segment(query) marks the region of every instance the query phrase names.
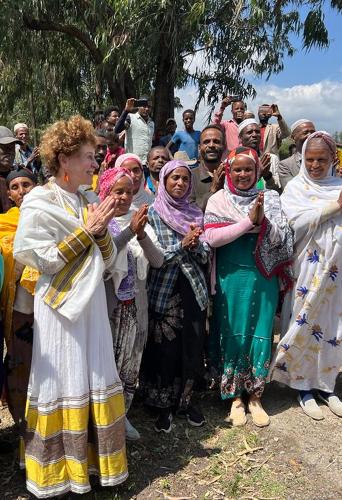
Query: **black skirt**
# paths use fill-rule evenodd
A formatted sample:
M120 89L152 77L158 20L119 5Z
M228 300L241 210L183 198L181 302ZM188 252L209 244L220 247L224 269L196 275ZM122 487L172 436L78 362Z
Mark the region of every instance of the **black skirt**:
M186 277L180 272L166 311L163 315L149 309L149 332L147 344L143 357L140 384L144 397L145 403L150 406L162 409L171 408L178 410L186 409L191 399L194 383L203 376L203 348L204 344L206 311L201 311L191 286Z

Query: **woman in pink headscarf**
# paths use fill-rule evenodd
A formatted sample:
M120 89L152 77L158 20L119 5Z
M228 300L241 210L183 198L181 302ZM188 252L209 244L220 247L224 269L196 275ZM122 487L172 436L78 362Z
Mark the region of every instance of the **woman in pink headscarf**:
M195 204L190 204L189 199L192 183L192 174L187 164L181 161L174 160L165 164L160 173L160 181L157 195L154 204L149 210L149 220L164 251L164 260L162 268L150 270L148 286L149 302L149 337L143 361L142 372L142 385L146 394L145 403L158 409L159 415L155 425L156 432L171 432L172 411L187 418L189 425L200 426L205 422L204 415L190 404L194 382L202 375L203 361L203 348L206 311L208 296L205 274L205 268L208 258L209 248L202 239L203 213Z
M142 354L147 338L147 303L146 280L149 265L160 268L164 259L164 253L159 244L155 233L147 223L147 205L143 205L137 212L131 210L134 181L131 172L125 168L113 168L106 171L101 178L99 195L102 201L109 196L114 197L117 201L113 218L108 225L108 230L113 236L118 252L116 272L106 283L107 306L112 330L115 358L119 374L124 390L126 414L130 407L137 384ZM140 437L138 432L130 423L126 416L126 438L131 439L136 439Z
M143 168L141 160L138 156L132 153L128 153L122 155L117 158L115 165L116 168L124 167L131 172L133 183L133 198L131 206L132 210L138 210L142 206L146 204L149 206L154 202L154 198L145 188L145 182Z

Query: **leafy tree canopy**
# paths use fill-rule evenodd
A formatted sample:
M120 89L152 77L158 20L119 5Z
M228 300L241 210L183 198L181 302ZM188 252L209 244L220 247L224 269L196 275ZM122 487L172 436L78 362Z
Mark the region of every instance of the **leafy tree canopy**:
M293 55L295 51L293 44L294 36L301 38L305 50L314 46L327 47L329 40L323 13L324 0L291 1L273 0L64 0L3 0L0 12L0 121L11 125L15 119L24 117L37 128L59 117L78 111L89 116L98 107L111 103L123 106L127 97L148 93L155 97L154 112L158 127L173 115L175 90L193 82L198 87L198 103L205 98L211 107L221 98L222 94L237 93L244 97L252 96L256 93L247 75L264 75L268 77L283 70L284 57ZM338 12L342 10L342 1L332 0L331 5ZM306 6L304 19L300 19L299 10Z

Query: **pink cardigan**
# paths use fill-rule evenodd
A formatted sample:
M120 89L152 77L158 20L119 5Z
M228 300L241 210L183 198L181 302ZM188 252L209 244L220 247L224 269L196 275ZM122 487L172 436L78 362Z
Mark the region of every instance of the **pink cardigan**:
M208 243L212 248L217 248L225 245L235 240L252 229L254 228L254 224L250 221L249 215L239 222L228 226L217 228L210 228L205 231L205 236ZM211 273L211 293L214 295L216 292L216 256L214 252Z

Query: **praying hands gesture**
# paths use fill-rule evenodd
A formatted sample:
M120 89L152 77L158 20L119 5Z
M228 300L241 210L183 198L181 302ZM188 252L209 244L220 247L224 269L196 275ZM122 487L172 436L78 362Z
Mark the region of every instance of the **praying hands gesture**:
M184 237L182 241L182 247L185 249L192 249L196 247L198 245L200 236L203 232L201 228L200 228L195 224L190 224L190 229L186 235Z
M264 193L260 192L257 197L255 202L251 208L250 209L249 213L249 217L252 223L259 226L262 224L264 217Z
M140 240L144 239L146 235L144 230L147 222L148 220L148 206L149 205L145 204L140 207L138 211L136 211L132 217L131 221L130 226L129 226L132 232L136 234L138 240Z
M215 193L221 189L223 188L225 173L225 164L221 163L218 168L214 170L213 175L212 183L211 184L210 191L211 193Z
M100 203L96 203L88 204L88 216L87 221L84 227L89 233L96 237L96 236L100 237L104 235L106 231L109 221L113 218L114 214L118 201L109 196L105 200Z

